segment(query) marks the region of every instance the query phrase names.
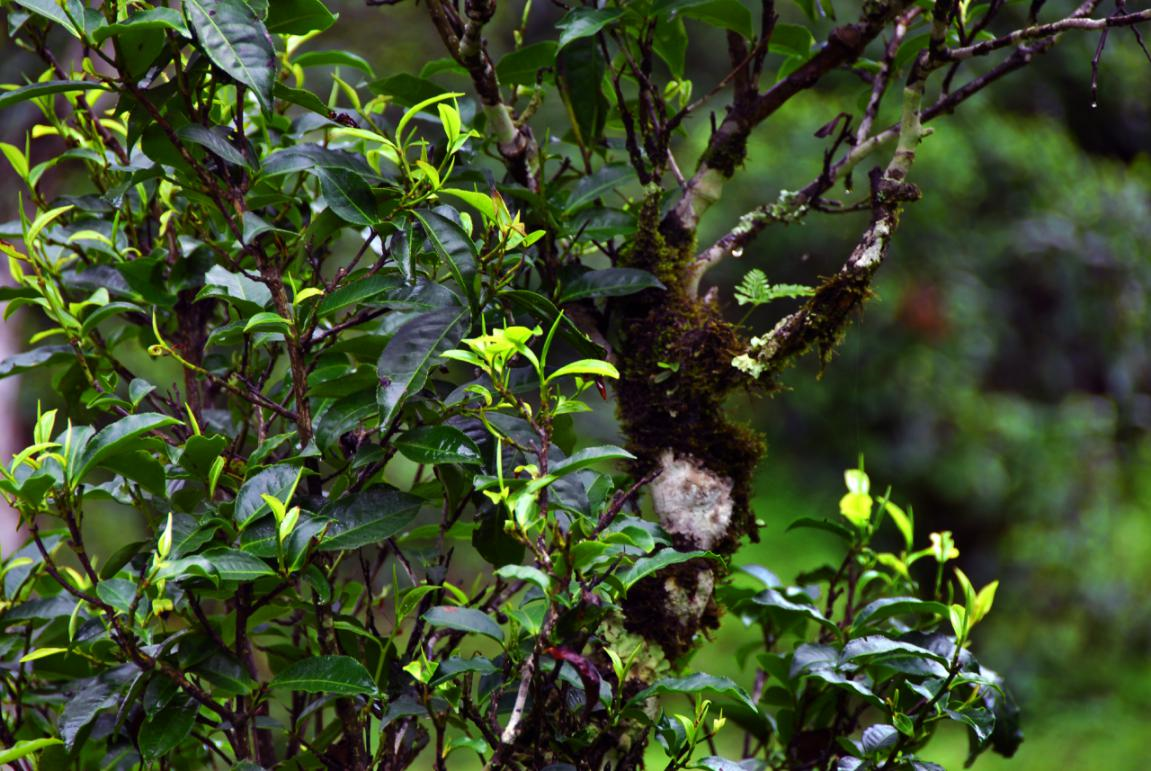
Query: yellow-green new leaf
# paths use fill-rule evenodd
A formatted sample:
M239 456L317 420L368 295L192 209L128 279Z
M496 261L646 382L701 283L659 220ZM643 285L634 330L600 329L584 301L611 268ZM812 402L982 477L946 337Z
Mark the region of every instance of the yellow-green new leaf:
M560 377L577 375L595 377L602 377L616 379L620 377L618 369L608 362L594 359L584 359L566 365L557 370L547 377L546 382L549 382Z

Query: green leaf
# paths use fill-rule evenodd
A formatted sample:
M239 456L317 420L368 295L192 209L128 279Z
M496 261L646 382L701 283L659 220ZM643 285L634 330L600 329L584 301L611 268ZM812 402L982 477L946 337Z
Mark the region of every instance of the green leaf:
M436 97L446 91L442 87L428 80L405 73L400 73L393 76L374 81L368 85L370 90L374 93L392 97L392 101L396 104L403 107L410 107Z
M243 0L185 0L184 9L191 27L204 52L212 62L236 81L251 88L264 110L270 109L273 85L277 69L274 46L263 23Z
M262 495L269 494L287 505L298 481L300 474L300 469L284 464L278 464L262 470L245 481L237 493L234 506L234 521L241 530L259 517L271 512Z
M10 764L25 757L48 747L63 744L60 739L52 738L40 738L38 739L17 741L11 748L0 750L0 764Z
M69 345L53 345L38 348L25 352L16 354L0 361L0 379L37 369L42 367L67 361L75 361L75 352Z
M306 89L291 88L280 82L274 84L273 93L276 99L291 103L326 117L330 114L327 104L312 92Z
M496 72L500 83L504 85L531 85L536 83L541 71L554 66L558 44L554 41L548 40L525 46L502 57L496 66Z
M310 67L331 66L349 67L360 71L372 78L376 77L369 61L358 55L344 50L322 50L305 52L298 55L293 59L293 63L306 68Z
M266 22L268 31L281 34L303 35L312 32L325 30L332 26L337 18L321 0L270 0Z
M24 0L14 0L17 4L38 15L52 21L76 37L81 38L85 30L87 19L85 11L85 4L80 0ZM97 19L102 18L97 15Z
M342 169L318 167L309 170L319 179L324 199L333 212L349 223L362 226L371 226L379 221L375 199L370 188L362 177Z
M672 75L677 79L683 79L685 74L686 54L688 46L688 38L683 20L678 18L669 19L666 15L662 15L657 18L653 41L653 50L667 65Z
M735 290L735 298L740 305L749 304L756 306L764 304L776 299L804 297L814 295L814 289L800 285L785 284L773 285L769 284L765 273L759 269L753 269L745 275Z
M559 299L559 303L568 303L587 298L614 297L630 295L650 288L665 289L664 285L652 274L644 270L628 268L608 268L586 272L563 287Z
M808 28L800 25L784 24L775 24L772 31L768 51L786 56L807 57L816 43L814 36Z
M251 165L243 154L228 140L228 130L221 126L208 127L197 124L190 124L180 129L177 133L180 138L202 146L218 157L232 165L250 169Z
M568 113L569 120L576 142L585 154L590 154L597 147L602 136L610 106L603 94L603 82L607 65L595 40L591 38L583 38L561 48L556 58L556 82Z
M94 90L108 90L104 84L96 82L64 80L58 80L31 84L15 90L0 92L0 110L34 98L58 93Z
M625 13L620 9L599 9L577 8L567 13L555 26L561 31L558 44L561 49L575 40L595 35L601 31L604 27L622 17Z
M142 11L134 12L125 19L121 21L101 27L94 32L93 39L98 43L102 43L106 39L126 33L157 29L174 31L184 38L192 37L180 12L170 8L158 7Z
M454 347L466 332L468 310L456 307L448 307L417 316L403 325L385 347L378 360L377 369L381 384L377 396L380 413L380 432L386 432L391 428L405 402L424 387L429 370L442 352Z
M768 589L751 598L753 603L780 611L787 615L803 617L815 621L830 631L839 632L838 627L818 610L815 606L808 603L801 603L792 601L776 590Z
M375 178L375 173L362 158L346 151L334 150L311 144L305 144L274 152L265 162L263 170L264 174L272 175L297 172L309 172L319 179L325 200L334 213L350 223L366 226L374 224L378 221L375 199L368 181Z
M946 664L947 660L942 656L926 648L912 644L892 639L882 635L870 635L851 640L844 647L841 655L842 661L852 661L887 656L894 654L902 656L909 655L940 664ZM946 676L946 669L941 667L940 676Z
M213 265L204 277L205 285L196 295L196 301L209 297L224 299L235 307L243 316L248 316L259 311L271 302L271 294L266 285L241 274L235 274L218 265Z
M837 522L809 517L802 517L790 523L787 528L787 532L799 529L810 529L819 530L833 534L849 542L854 541L854 534L848 528Z
M270 684L270 688L281 688L312 693L330 693L344 695L368 695L376 693L376 686L369 672L360 662L349 656L318 656L300 661L292 665L274 677Z
M608 164L593 174L581 177L572 191L564 208L564 216L569 216L580 209L595 202L599 198L610 192L635 179L635 172L629 164ZM614 269L623 271L628 269ZM644 271L634 271L639 273Z
M615 366L606 361L595 359L584 359L563 366L547 376L546 383L561 377L572 376L580 376L601 377L615 379L619 379L620 375Z
M420 222L431 246L437 255L448 269L463 295L474 305L475 301L471 278L475 272L476 249L474 243L458 224L434 210L423 212L413 212L413 216ZM490 196L485 196L489 205L491 201ZM473 306L473 313L479 310Z
M403 433L395 439L395 446L404 456L417 463L432 465L448 463L471 464L478 465L482 463L478 447L473 440L460 430L451 426L441 425L417 428Z
M322 551L348 550L381 543L407 528L418 514L423 501L419 498L389 487L377 486L362 492L343 496L325 506L320 514L334 520L319 548Z
M453 606L437 606L429 610L423 617L430 626L445 628L484 635L502 643L504 639L504 632L496 622L488 615L478 610Z
M854 619L854 629L861 629L865 627L878 624L885 620L898 616L921 614L937 615L945 618L948 614L948 606L942 603L922 600L914 597L888 597L876 600L861 608Z
M260 312L255 314L246 321L243 332L248 333L256 331L265 331L278 332L286 334L290 332L291 326L291 322L274 312Z
M630 699L628 705L637 705L654 696L683 694L710 691L732 697L754 712L758 708L747 693L729 678L697 673L685 677L671 678L662 678Z
M73 482L81 482L92 468L113 455L133 449L134 439L148 432L180 423L177 419L157 413L143 413L124 417L101 430L85 446L72 476Z
M636 457L622 448L611 445L605 445L586 448L578 451L567 458L559 461L549 466L548 473L554 476L559 477L608 461L617 460L632 460Z
M659 0L652 11L657 14L674 14L704 22L712 26L733 31L748 39L754 36L752 15L746 5L738 0Z
M167 707L148 716L141 725L138 737L139 748L143 757L147 760L154 760L162 757L175 750L191 731L199 708L198 703L190 698L181 702L171 703Z
M241 582L249 582L265 576L277 575L275 571L261 559L236 549L214 549L206 552L202 555L215 569L221 580Z
M85 317L81 327L81 335L87 335L101 322L111 317L125 313L133 313L146 314L147 312L144 308L134 303L119 301L115 301L99 307L95 309Z
M103 601L122 613L128 613L135 596L136 585L128 580L114 578L99 582L96 587L96 594Z
M678 564L699 558L714 557L709 552L701 551L682 552L669 548L664 548L653 556L640 558L628 568L625 572L618 576L625 589L629 589L642 578L657 572L671 565Z
M400 285L399 280L392 276L377 275L350 280L346 283L323 297L317 306L316 312L318 316L323 317L329 316L346 308L361 304L385 292L397 289Z

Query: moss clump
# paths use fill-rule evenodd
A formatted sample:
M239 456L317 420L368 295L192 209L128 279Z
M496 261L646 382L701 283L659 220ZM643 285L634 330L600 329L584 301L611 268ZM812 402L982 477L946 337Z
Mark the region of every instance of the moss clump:
M617 301L616 310L622 319L622 343L619 347L619 415L632 452L638 456L637 471L643 475L657 467L660 452L669 448L679 457L689 457L733 483L734 514L729 534L716 548L730 554L744 534L756 536L748 501L753 472L765 448L760 436L748 428L726 420L724 398L734 388L748 381L730 362L746 351L732 324L724 319L716 306L686 294L685 277L694 255L694 243L672 247L658 227L658 201L653 195L644 204L637 234L623 264L651 271L666 285L666 291L652 290Z
M674 664L693 649L696 636L700 631L719 628L719 609L714 600L713 593L715 578L710 560L697 559L674 565L655 575L642 580L630 589L624 602L625 628L629 631L659 645L668 660Z

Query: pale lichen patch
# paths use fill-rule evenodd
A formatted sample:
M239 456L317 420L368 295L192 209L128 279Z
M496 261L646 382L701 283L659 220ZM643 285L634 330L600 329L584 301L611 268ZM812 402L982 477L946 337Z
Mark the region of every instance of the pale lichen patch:
M733 512L732 480L716 474L690 458L677 456L670 450L664 450L659 459L662 470L651 486L652 500L661 524L666 531L681 538L697 548L708 550L724 539L730 526Z

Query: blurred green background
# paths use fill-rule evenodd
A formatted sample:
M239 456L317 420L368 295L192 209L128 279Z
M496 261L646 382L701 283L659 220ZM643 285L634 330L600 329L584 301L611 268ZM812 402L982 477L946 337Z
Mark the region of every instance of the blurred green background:
M787 373L788 390L769 398L736 397L731 408L768 435L769 447L758 483L756 514L765 522L761 542L740 552L737 562L765 564L786 580L834 554L835 544L820 535L784 531L799 516L834 516L842 489L842 471L863 455L874 484L893 487L896 502L914 508L921 539L930 530L952 529L961 550L960 564L978 585L1001 579L996 607L976 636L981 660L1007 677L1024 709L1026 740L1014 762L985 755L976 769L1144 769L1143 730L1151 709L1151 358L1151 132L1148 64L1128 32L1113 35L1100 65L1098 107L1092 107L1090 62L1098 37L1069 38L1026 72L1014 75L936 124L912 173L925 198L910 206L870 302L821 378L815 361ZM858 113L852 76L841 74L791 103L756 133L745 170L706 222L704 242L728 229L742 212L810 181L819 172L824 144L813 133L842 110ZM864 223L857 215L811 216L802 224L768 230L738 261L730 260L708 276L734 319L741 316L730 289L750 267L762 268L772 282L812 283L841 264ZM343 17L314 47L346 47L367 57L384 77L443 55L419 5L369 10L356 0L328 1ZM751 673L738 670L735 653L745 639L738 619L729 616L712 643L701 648L692 666L750 684ZM688 60L700 68L698 94L722 75L721 47L706 37L693 40ZM0 37L0 81L13 82L37 65ZM504 7L489 29L493 50L507 50L520 3ZM955 732L927 755L950 768L961 768L967 740ZM0 221L13 216L15 183L6 167L0 170ZM786 302L758 311L747 324L761 334L790 309ZM545 36L555 10L539 7L530 28ZM22 122L9 114L0 131L5 142L20 134ZM686 144L703 141L707 118L697 118ZM21 413L34 410L35 394L24 390ZM610 435L615 427L605 418L597 430ZM444 86L467 86L442 74Z

